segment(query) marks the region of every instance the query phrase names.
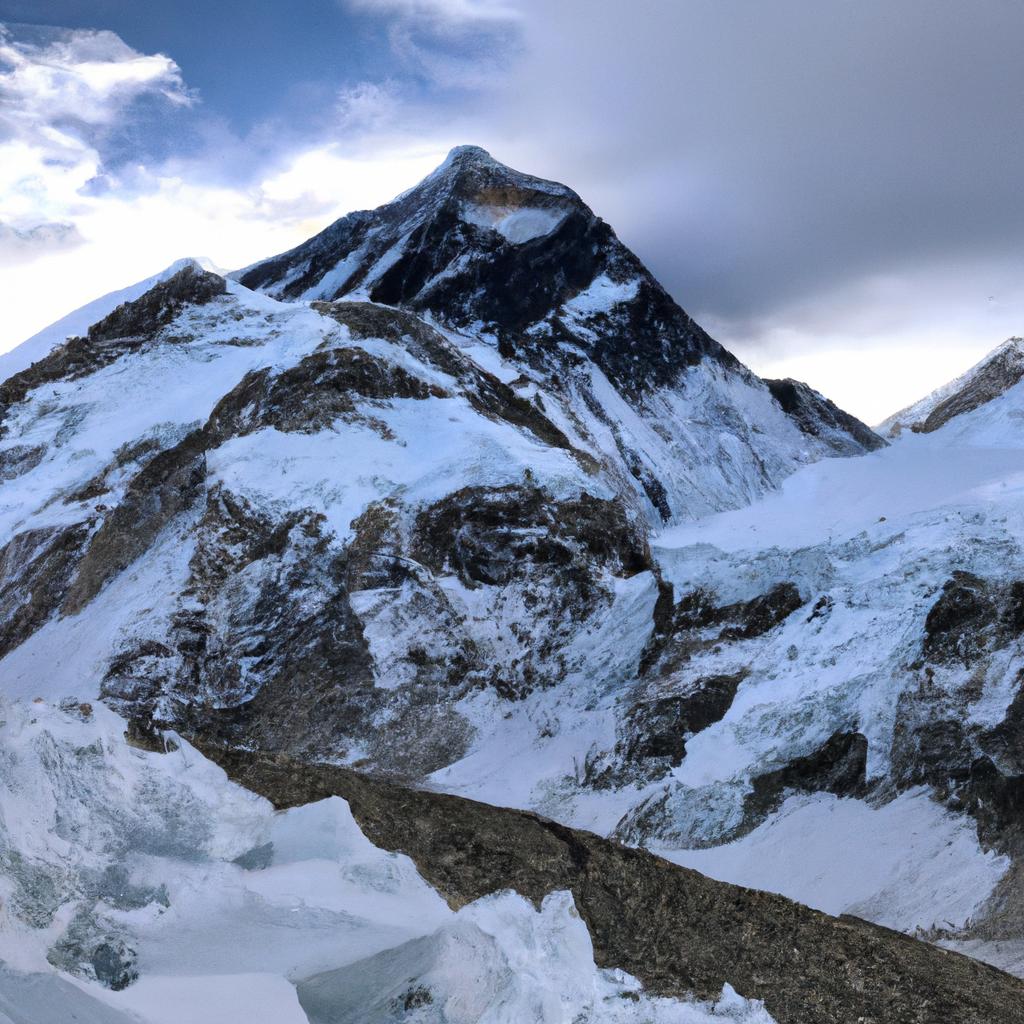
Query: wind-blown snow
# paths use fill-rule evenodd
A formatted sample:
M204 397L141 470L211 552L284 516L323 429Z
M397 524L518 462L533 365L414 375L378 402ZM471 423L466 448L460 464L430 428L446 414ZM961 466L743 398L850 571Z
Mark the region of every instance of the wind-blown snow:
M615 305L631 301L636 296L640 283L638 279L622 282L614 282L605 274L601 274L591 282L589 286L564 304L562 308L571 317L584 318L607 312Z
M137 299L156 284L168 279L187 266L197 265L207 269L215 269L207 259L182 258L176 261L160 272L126 287L109 293L94 300L57 321L5 353L0 354L0 381L3 381L47 355L51 350L71 336L84 335L89 327L106 316L121 304Z

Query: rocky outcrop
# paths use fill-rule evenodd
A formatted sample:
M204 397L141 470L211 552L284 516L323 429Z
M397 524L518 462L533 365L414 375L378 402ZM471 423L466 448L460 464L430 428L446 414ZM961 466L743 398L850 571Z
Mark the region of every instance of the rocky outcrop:
M744 799L744 822L737 831L737 835L751 830L763 821L782 804L786 796L793 793L829 793L842 797L863 797L867 790L866 770L868 746L867 740L862 734L854 732L835 732L822 746L805 756L794 758L781 768L753 777L750 792Z
M958 571L944 585L938 599L929 611L924 626L923 654L926 661L936 664L959 663L968 668L985 653L1024 634L1024 581L1015 581L1002 585L994 584L968 572Z
M22 643L46 622L64 602L75 578L91 529L91 523L82 523L66 527L38 528L19 533L0 549L0 657Z
M687 738L706 729L724 717L733 701L744 673L699 678L687 685L685 692L640 701L627 712L623 725L623 737L617 745L617 751L626 762L655 762L666 768L679 766L685 756Z
M774 398L805 434L823 440L839 454L846 455L876 450L885 446L886 441L865 425L806 384L790 378L765 381Z
M641 665L642 674L649 677L664 676L676 671L695 654L724 642L753 639L771 631L805 603L795 583L781 582L765 593L747 601L717 606L714 594L703 590L696 590L684 595L670 607L665 598L659 611L660 618L651 642L645 651Z
M902 694L897 705L892 749L893 781L899 787L928 784L948 805L974 818L983 844L1018 859L1024 857L1024 752L1021 742L1024 725L1024 690L1019 669L1013 674L1013 695L1000 722L986 727L971 714L972 706L983 697L987 674L1007 672L1007 656L1019 649L1024 623L1024 587L1019 580L992 580L959 570L946 581L926 617L921 647L922 659L912 666L919 681L917 687Z
M409 855L423 876L456 908L487 894L511 888L538 904L550 891L569 890L592 937L596 964L628 970L654 994L715 998L727 981L744 996L761 999L779 1024L847 1024L852 1021L898 1024L1010 1024L1024 1020L1024 983L978 962L853 918L832 918L779 897L718 882L640 851L522 812L503 809L441 794L402 789L349 771L208 746L203 751L223 765L233 779L270 799L278 807L288 807L337 795L345 798L364 833L375 845Z

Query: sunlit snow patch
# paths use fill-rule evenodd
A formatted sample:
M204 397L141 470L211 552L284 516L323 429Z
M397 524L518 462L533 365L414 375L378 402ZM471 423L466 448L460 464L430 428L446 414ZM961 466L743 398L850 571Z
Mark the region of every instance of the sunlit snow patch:
M546 208L481 205L466 203L462 209L462 217L466 221L477 226L496 231L513 244L520 244L551 233L566 216L567 210Z
M631 301L636 297L640 283L638 279L622 282L615 282L605 274L601 274L593 280L589 286L563 305L563 311L574 317L583 318L610 311L615 305Z

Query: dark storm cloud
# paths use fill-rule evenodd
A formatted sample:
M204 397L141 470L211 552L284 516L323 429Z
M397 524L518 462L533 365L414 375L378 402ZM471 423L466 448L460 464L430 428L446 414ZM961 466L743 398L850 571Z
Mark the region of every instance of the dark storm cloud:
M752 318L863 275L905 265L1016 254L1024 242L1021 170L1024 165L1024 5L1012 0L872 0L817 2L803 0L687 0L681 3L564 0L528 8L523 54L500 104L501 133L534 165L572 183L613 222L683 301L724 318Z

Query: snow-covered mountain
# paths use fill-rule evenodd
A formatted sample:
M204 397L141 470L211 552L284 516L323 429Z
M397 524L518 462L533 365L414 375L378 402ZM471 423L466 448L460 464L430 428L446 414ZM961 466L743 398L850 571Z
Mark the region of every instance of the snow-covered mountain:
M833 453L852 454L882 446L877 436L803 384L799 393L768 387L695 324L615 235L570 188L508 169L478 147L459 147L421 184L378 210L351 214L295 249L236 274L241 284L284 301L360 300L400 307L477 342L470 355L494 367L496 358L526 398L562 406L561 415L623 475L641 484L646 514L658 522L743 504L772 487L795 467Z
M1019 680L1022 446L1012 428L1024 401L1011 386L926 434L906 433L891 446L803 383L761 380L701 331L571 189L515 172L466 146L417 187L379 210L352 214L296 249L226 278L185 260L64 340L57 324L0 385L0 688L10 704L12 758L27 765L4 806L4 821L20 822L38 776L41 806L59 809L69 786L89 810L52 813L36 831L8 826L0 841L0 873L10 929L35 952L11 968L39 972L48 961L90 987L137 962L140 978L115 1005L156 1022L167 975L197 975L194 999L240 974L259 973L283 1020L350 1020L339 993L357 977L430 976L374 1010L382 1020L562 1020L552 1006L590 1020L703 1020L710 1007L657 1007L656 995L718 997L724 983L764 1000L775 1020L850 1020L858 983L840 984L829 1018L755 979L779 970L726 959L715 983L657 989L602 1017L593 1008L617 985L651 987L643 957L610 959L592 912L558 896L547 919L508 900L455 921L423 911L421 931L397 930L386 900L369 916L382 937L330 955L322 932L383 890L427 909L439 899L411 869L386 868L356 826L312 818L300 828L332 832L331 871L265 853L291 842L288 824L246 801L203 757L272 756L296 778L323 762L547 817L658 852L711 875L920 934L1024 970L1019 882L1022 774ZM271 935L295 894L296 942L270 963L260 952L217 962L199 910L221 879L231 896L209 913L210 928ZM538 991L572 994L559 971L574 973L587 992L537 1010L507 980L526 947L548 949L558 934L573 951ZM147 838L104 860L116 830L168 832L138 800L174 808L180 788L187 807L167 820L208 822L189 842L205 868ZM482 995L453 990L452 964L468 955L494 983ZM128 907L154 856L167 890ZM719 1014L756 1022L766 1011L728 995ZM146 772L123 802L101 780ZM415 863L430 882L451 851L433 849ZM105 803L118 824L83 825ZM112 903L99 888L109 869L119 872ZM451 1007L505 1006L489 1018ZM971 1020L1022 1019L978 1009ZM160 921L180 920L181 946ZM871 954L852 938L851 963ZM641 982L599 973L626 969Z

